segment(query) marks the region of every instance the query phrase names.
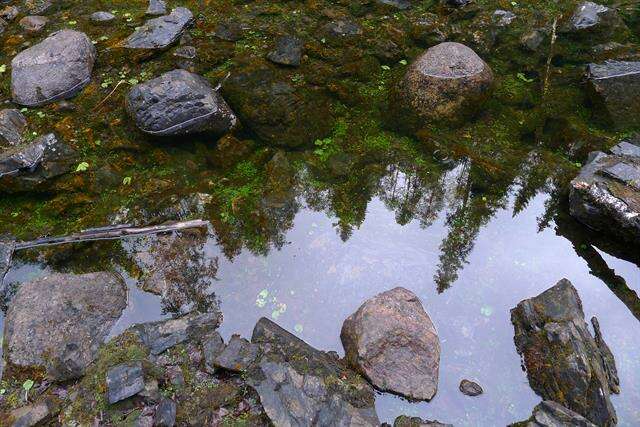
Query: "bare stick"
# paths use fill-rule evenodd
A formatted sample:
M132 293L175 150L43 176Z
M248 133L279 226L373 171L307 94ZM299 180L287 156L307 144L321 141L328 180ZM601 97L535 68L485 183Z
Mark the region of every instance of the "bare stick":
M126 82L124 80L120 80L116 85L112 91L101 101L94 107L93 111L95 111L109 99L115 92L119 87L122 84Z
M543 97L545 96L548 89L550 70L553 53L554 44L555 44L557 36L557 25L558 17L555 17L553 22L551 38L549 52L546 63L546 69L544 81L543 86Z

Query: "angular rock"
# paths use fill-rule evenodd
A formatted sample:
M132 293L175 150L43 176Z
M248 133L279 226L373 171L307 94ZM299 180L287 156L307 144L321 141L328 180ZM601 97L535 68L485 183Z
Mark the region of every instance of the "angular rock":
M126 287L124 281L115 274L102 272L79 275L67 274L52 274L22 285L12 300L5 319L4 336L5 349L4 358L8 366L19 368L45 368L48 378L55 381L64 381L80 377L86 368L95 359L99 345L104 343L111 328L119 318L126 305Z
M11 265L14 251L15 251L15 238L9 235L0 235L0 297L4 295L5 289L3 281ZM0 363L0 376L2 372L2 366Z
M392 7L399 10L406 10L412 7L410 0L376 0L378 3L383 5Z
M302 40L292 36L282 36L277 41L275 51L268 53L267 58L271 61L277 64L296 67L300 65L302 53L303 44Z
M251 343L238 335L233 335L224 350L217 356L213 362L214 366L235 372L244 372L255 362L258 356L259 352L258 346Z
M493 74L489 66L471 49L461 44L452 42L445 42L430 48L411 63L400 85L400 93L401 101L410 113L428 121L441 121L460 122L477 112L480 105L488 98L493 81Z
M0 11L0 18L4 19L8 21L12 21L19 15L20 11L18 7L14 6L6 6L1 10Z
M176 417L176 412L177 406L175 402L167 398L161 400L156 409L154 420L154 426L159 427L172 427L175 425Z
M126 364L121 364L113 367L108 370L106 376L107 394L109 404L113 404L135 395L144 390L144 380L142 364L141 362Z
M333 355L315 349L265 318L258 320L253 332L252 343L260 347L261 355L255 366L246 374L248 383L256 390L266 413L274 425L303 426L315 425L322 426L379 426L379 421L375 411L373 390L362 378L352 372Z
M197 51L195 47L191 46L179 46L173 53L174 56L185 59L195 59L197 56Z
M324 26L324 30L329 36L336 37L344 37L360 35L362 34L362 28L355 23L351 21L345 20L337 20L329 23Z
M577 413L568 409L553 401L543 401L534 408L531 418L526 421L513 424L509 427L594 427L597 426Z
M596 108L603 116L604 121L608 122L620 129L640 125L640 103L636 102L640 94L640 62L616 61L607 61L601 64L589 64L586 73L588 95Z
M579 221L596 231L608 233L623 241L636 245L640 245L640 144L638 140L622 142L613 148L611 155L600 152L591 153L588 163L581 170L578 176L572 181L569 199L570 214Z
M445 3L450 6L452 7L456 7L457 8L465 6L473 1L471 0L445 0Z
M131 35L126 40L124 44L126 48L136 49L159 50L165 49L177 42L187 27L192 24L194 19L193 15L189 9L182 7L178 7L168 15L148 20L143 26L139 28Z
M431 400L437 392L440 354L440 345L437 332L430 318L422 306L417 296L404 288L398 287L380 294L368 300L344 322L341 333L341 338L348 363L363 374L374 386L382 391L390 392L416 400Z
M54 0L25 0L24 5L29 14L38 15L50 12L54 5Z
M22 135L26 129L27 125L26 119L20 111L15 109L5 109L0 111L0 146L11 146L20 144L22 141Z
M612 393L619 394L620 392L620 383L613 354L603 338L597 318L595 316L591 318L591 322L594 332L594 338L600 352L607 376L609 387Z
M26 31L30 33L37 33L43 30L47 23L48 23L49 19L43 16L25 16L19 21L19 25Z
M514 13L509 11L503 10L495 10L492 16L493 21L497 27L505 27L511 24L517 17Z
M224 100L203 77L184 70L172 70L155 79L134 86L129 93L127 99L127 109L139 128L145 133L162 136L179 135L206 131L221 134L227 132L236 125L237 120L234 114Z
M577 6L569 20L563 28L564 31L578 35L583 35L593 41L594 36L600 39L609 38L615 35L622 35L628 30L622 19L615 9L602 5L588 1L584 1Z
M95 12L90 15L90 19L93 23L100 24L104 24L112 22L116 17L112 13L104 11L97 11L99 12Z
M71 98L81 91L90 81L93 68L96 57L96 50L90 39L83 33L71 30L62 30L54 33L41 42L19 53L12 61L11 85L13 100L20 105L31 106L41 106L62 99Z
M233 22L226 23L219 23L214 31L214 35L218 38L225 41L234 42L239 40L243 37L245 28L241 24Z
M410 417L402 415L396 418L394 422L393 427L454 427L450 424L444 424L437 421L424 420L418 417Z
M603 360L603 353L591 335L585 322L581 301L576 290L568 280L563 279L554 286L536 297L521 301L511 312L511 318L515 331L515 342L518 353L522 356L529 383L533 390L545 400L552 400L583 416L596 425L607 426L615 425L617 421L616 413L609 396L612 391L609 386L609 378L608 369Z
M482 394L483 390L481 386L475 382L463 379L459 386L459 390L465 395L474 397Z
M167 10L166 6L166 2L163 0L149 0L149 4L147 9L145 13L148 15L157 16L166 14Z
M215 331L203 340L202 346L205 362L205 370L209 373L215 373L215 361L219 354L225 349L225 345L223 340L219 333Z
M47 134L26 145L18 145L0 152L0 190L7 192L31 191L37 189L48 180L67 173L72 162L75 157L75 151L65 144L60 142L53 134Z
M157 355L174 346L192 339L198 339L209 334L217 328L222 320L222 315L217 307L206 313L200 313L194 312L180 318L134 325L129 330L138 335L143 343L148 347L153 355Z
M45 425L46 421L50 420L55 410L55 405L50 400L44 400L15 409L11 413L12 422L11 427L31 427L41 425Z

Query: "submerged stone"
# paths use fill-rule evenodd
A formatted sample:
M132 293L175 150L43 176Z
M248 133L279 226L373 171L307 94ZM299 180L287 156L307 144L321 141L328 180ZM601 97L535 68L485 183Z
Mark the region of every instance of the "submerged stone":
M615 9L588 1L579 4L565 26L564 31L578 35L583 35L592 41L594 36L601 39L616 36L620 37L625 35L627 28L623 21Z
M0 10L0 18L4 19L8 21L12 21L20 14L20 10L18 7L14 6L6 6Z
M586 73L588 94L595 107L604 115L604 119L618 128L637 126L640 122L640 104L638 100L640 96L640 62L616 61L608 61L601 64L589 64Z
M47 23L48 23L49 19L43 16L26 16L19 21L19 25L26 31L30 33L37 33L43 30Z
M83 33L71 30L62 30L54 33L41 42L19 53L12 61L11 85L13 100L20 105L31 106L41 106L59 100L73 97L85 87L90 81L93 68L96 57L96 50L90 39Z
M497 27L505 27L511 24L517 17L514 13L509 11L503 10L495 10L492 16L493 21Z
M136 362L130 364L126 363L110 368L107 372L106 377L107 393L109 404L113 404L135 395L144 390L144 382L143 371L141 362Z
M577 413L568 409L556 402L552 401L543 401L534 408L531 418L526 421L513 424L509 427L595 427L597 426Z
M348 363L364 375L374 386L382 391L390 392L416 400L430 400L435 396L438 385L440 350L439 339L434 325L415 294L403 288L398 287L369 299L353 314L345 320L340 334Z
M611 426L616 424L617 417L609 396L613 391L610 386L610 377L617 374L608 371L615 368L615 364L604 364L604 357L614 357L604 353L591 335L585 321L581 301L576 290L568 280L563 279L554 286L536 297L521 301L511 312L511 319L515 329L515 342L518 353L522 356L529 383L533 390L545 400L552 400L583 416L596 425Z
M48 180L67 173L75 157L75 151L65 144L58 141L54 133L43 136L28 144L15 146L0 152L0 191L11 193L41 189Z
M277 41L275 50L268 53L267 58L273 62L281 65L294 66L296 67L300 65L302 55L303 41L293 36L282 36Z
M102 272L79 275L69 274L52 274L22 285L12 300L5 319L4 340L6 350L4 356L7 366L13 366L17 368L44 368L49 379L55 381L64 381L80 377L96 356L99 346L104 343L111 328L119 318L126 305L126 287L123 280L115 274Z
M346 20L337 20L329 23L324 26L324 30L329 36L338 37L343 37L360 35L362 34L362 30L360 26L354 22Z
M43 14L49 12L57 2L53 0L25 0L24 5L28 13L36 15Z
M164 74L157 78L134 86L130 91L127 97L127 109L140 130L148 134L162 136L181 135L202 132L212 132L218 134L222 134L233 128L237 122L236 117L220 94L212 88L208 81L202 77L184 70L174 70Z
M411 113L429 122L440 121L460 122L477 112L480 104L488 98L493 81L493 74L489 66L471 49L461 44L452 42L445 42L432 47L412 62L400 84L399 95L404 107Z
M285 425L306 426L310 425L327 426L376 426L380 424L375 410L373 390L362 378L350 371L334 355L317 350L265 318L261 318L253 330L252 343L260 347L261 355L256 364L246 375L248 383L256 390L266 413L274 425Z
M178 41L184 31L193 21L193 15L189 9L182 7L178 7L172 11L169 15L163 16L149 20L141 27L128 37L124 44L126 48L137 49L160 50L167 48Z
M240 40L243 37L245 28L240 24L235 22L219 23L214 31L214 35L221 40L233 42Z
M640 246L640 143L636 141L623 141L612 149L610 154L599 152L591 153L588 163L581 170L578 176L572 181L569 199L569 206L571 215L584 224L597 231L609 233L621 240Z
M5 109L0 111L0 146L11 146L20 144L22 141L22 136L27 126L27 121L23 114L18 109Z

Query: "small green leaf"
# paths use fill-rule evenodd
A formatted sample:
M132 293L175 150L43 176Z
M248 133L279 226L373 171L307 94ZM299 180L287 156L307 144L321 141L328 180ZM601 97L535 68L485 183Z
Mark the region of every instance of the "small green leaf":
M0 388L0 395L4 395L6 393L6 389L2 388L1 390Z
M387 65L383 65L380 67L384 70L390 70L390 67Z
M86 162L82 162L79 164L78 165L76 169L76 172L82 172L86 171L89 167L89 164Z
M132 178L129 176L125 177L124 176L123 182L122 180L123 185L130 185L132 181Z
M138 79L134 78L132 78L128 80L128 83L133 86L133 85L137 85L139 83Z
M22 386L25 391L27 392L31 390L31 389L34 385L34 381L30 379L29 379L25 381Z
M400 60L399 63L402 65L407 65L407 60L403 59L404 60Z
M40 111L39 110L36 114L39 118L43 118L47 115L44 112Z
M72 26L77 24L77 21L74 20L66 22L69 24L67 25L72 25Z
M1 66L0 64L0 73L5 73L6 71L6 64L2 64Z
M526 77L522 72L516 74L517 78L525 82L530 83L534 81L534 79L530 79Z

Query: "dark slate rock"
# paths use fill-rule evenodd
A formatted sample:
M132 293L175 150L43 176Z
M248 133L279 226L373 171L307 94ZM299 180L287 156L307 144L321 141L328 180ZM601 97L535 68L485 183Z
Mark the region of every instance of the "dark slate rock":
M522 46L527 50L534 52L538 51L545 39L545 35L544 31L540 29L537 29L523 35L520 40Z
M579 4L563 29L563 31L569 32L578 35L583 35L589 37L589 41L593 41L593 37L602 38L607 38L615 35L622 36L627 30L626 26L619 15L616 10L603 5L598 4L588 1L586 1Z
M459 390L464 394L468 396L472 396L472 397L481 395L484 392L481 386L475 382L463 378L459 386Z
M226 23L221 23L217 25L214 31L214 35L221 40L233 42L240 40L243 37L245 28L241 24L234 22L230 22Z
M405 10L410 9L412 5L410 0L376 0L378 3L383 5L392 7L399 10Z
M6 6L1 10L0 11L0 18L4 19L8 21L12 21L19 15L20 11L18 7L14 6Z
M216 331L203 339L202 347L205 361L205 370L209 373L215 373L215 361L219 354L225 349L225 345L223 340L219 333Z
M26 405L11 411L12 427L32 427L40 425L45 425L48 420L49 422L54 413L56 404L49 400L44 400L27 405Z
M329 36L338 37L343 37L361 35L362 31L361 27L354 22L346 20L337 20L328 23L324 26L324 30Z
M612 393L619 394L620 392L620 383L613 354L603 338L597 318L595 316L591 318L591 322L594 332L594 338L600 352L607 376L609 387Z
M173 55L180 58L189 59L195 59L197 56L197 51L195 47L191 46L181 46L177 48L174 50Z
M148 20L144 25L136 30L125 42L125 47L135 49L139 49L158 50L165 49L177 42L186 28L191 25L194 19L193 15L189 9L182 7L178 7L168 15Z
M166 14L167 10L166 5L166 1L164 0L149 0L148 9L147 7L146 14L148 15L157 16Z
M393 427L454 427L450 424L445 424L435 421L425 420L418 417L411 417L402 415L396 418L394 422Z
M51 11L55 5L54 0L25 0L24 5L29 14L37 15L44 14Z
M465 6L473 1L471 0L445 0L445 3L450 6L452 7L456 7L457 8Z
M636 141L624 141L612 149L612 154L607 154L600 152L591 153L590 160L581 170L579 174L571 183L569 202L570 213L573 217L594 230L611 234L621 240L640 246L640 148Z
M32 15L30 16L25 16L18 22L22 29L30 33L37 33L43 30L47 23L48 23L49 19L43 16Z
M15 240L12 236L4 235L0 235L0 297L5 291L3 281L6 274L11 266L13 255L15 248ZM2 371L0 370L0 376Z
M112 22L117 17L111 13L104 11L99 11L92 14L91 13L90 20L94 23L99 24L103 24Z
M341 339L349 364L363 374L374 386L382 391L390 392L416 400L430 400L435 396L438 386L440 351L440 344L436 329L417 296L406 289L398 287L369 299L353 314L345 320L341 332Z
M18 368L35 367L44 367L50 380L63 381L80 377L86 368L96 357L99 346L104 343L111 328L119 318L126 305L126 285L120 277L114 274L102 272L81 275L65 274L52 274L22 285L12 300L5 319L4 340L6 351L3 355L8 367L13 365Z
M157 355L178 344L194 339L198 339L209 334L218 327L222 319L222 315L218 308L212 308L212 311L205 313L200 313L194 312L180 318L148 323L145 323L132 326L129 330L138 335L143 343L148 347L153 355Z
M593 103L602 113L605 120L613 124L618 128L636 126L640 124L640 104L637 100L640 96L640 62L614 61L608 61L601 64L592 64L588 65L586 74L588 93Z
M534 408L531 418L523 422L512 424L511 427L595 427L597 426L577 413L568 409L553 401L543 401Z
M511 312L511 319L515 329L515 342L518 353L522 356L529 383L533 390L545 400L552 400L583 416L595 424L603 426L614 426L617 421L615 410L610 399L610 393L608 368L604 361L604 357L614 357L610 355L604 355L589 331L585 321L581 301L576 290L568 280L564 279L554 286L536 297L521 301Z
M219 134L227 132L236 125L237 119L222 97L211 86L207 80L200 76L184 70L172 70L155 79L134 86L129 93L127 99L127 109L139 128L146 133L159 136L178 135L207 131Z
M106 375L107 394L109 404L113 404L135 395L144 390L144 379L142 365L141 361L136 363L118 365L109 369Z
M300 63L302 55L303 44L302 40L292 36L282 36L277 41L275 51L268 53L267 58L271 61L277 64L298 67Z
M176 417L176 412L177 406L175 402L166 398L161 400L156 409L154 421L154 427L172 427L175 425Z
M26 119L20 111L15 109L5 109L0 111L0 146L11 146L20 144L22 141L22 135L26 129L27 125Z
M233 335L224 350L217 356L213 362L214 366L235 372L244 372L256 361L259 351L258 346L251 343L238 335Z
M96 50L90 39L83 33L71 30L62 30L52 34L43 41L19 53L12 61L11 87L14 102L27 106L41 106L62 99L73 97L89 83L96 56Z
M75 157L75 151L66 145L58 141L54 134L47 134L26 145L18 145L0 152L0 190L7 192L15 192L37 190L48 180L67 173Z
M261 318L253 330L252 343L260 347L261 355L257 363L246 375L248 383L256 390L266 413L274 425L286 425L303 426L307 425L330 426L376 426L380 425L374 406L374 394L372 388L360 377L348 369L335 355L316 350L266 318Z

